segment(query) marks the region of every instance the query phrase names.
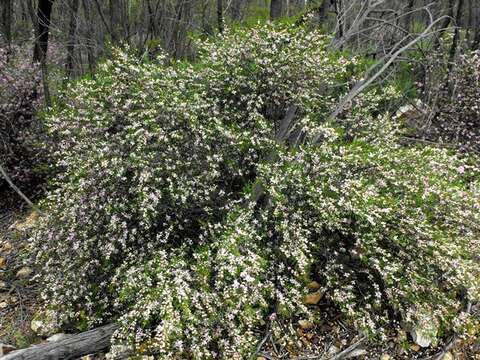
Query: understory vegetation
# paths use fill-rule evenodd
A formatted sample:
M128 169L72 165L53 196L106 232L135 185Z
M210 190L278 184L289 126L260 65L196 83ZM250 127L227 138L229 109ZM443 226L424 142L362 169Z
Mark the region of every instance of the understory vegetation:
M69 84L44 117L56 176L41 206L42 212L29 245L44 288L43 297L65 327L84 329L115 320L121 325L113 337L112 358L123 353L152 355L162 359L248 358L253 355L267 327L285 347L293 343L298 320L317 321L308 297L322 297L338 308L353 326L374 341L381 341L389 328L405 328L434 342L452 332L471 339L480 335L478 315L469 311L470 305L480 300L480 172L475 152L460 154L455 149L405 141L412 132L411 124L390 112L405 100L395 85L373 86L346 105L337 117L330 116L334 107L363 75L368 62L345 51L331 51L331 38L317 30L268 24L246 29L226 30L223 35L198 42L196 61L173 61L165 55L142 61L129 50L116 50L112 58L101 63L94 75ZM457 114L462 105L473 113L465 123L475 132L478 115L478 90L466 90L478 77L478 65L471 74L470 62L479 62L474 53L457 72L460 79L457 97L441 103L436 122ZM456 131L446 135L454 145Z

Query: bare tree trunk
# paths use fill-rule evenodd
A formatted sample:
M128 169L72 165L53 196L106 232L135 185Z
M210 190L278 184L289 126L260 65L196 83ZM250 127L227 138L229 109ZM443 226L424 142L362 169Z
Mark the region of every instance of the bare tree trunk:
M234 21L238 21L242 20L243 16L243 9L245 4L245 0L234 0L232 1L231 10L231 16Z
M331 4L331 0L323 0L321 5L319 6L318 11L318 20L321 22L325 20L327 12L329 9Z
M110 30L112 43L116 44L119 40L118 31L119 21L118 12L120 3L119 5L119 0L109 0L110 23Z
M475 13L474 16L474 28L475 28L471 47L474 51L480 48L480 5L477 0L476 6L474 8Z
M156 30L156 21L155 17L156 15L149 0L146 0L147 9L148 23L148 29L146 37L147 38L151 37L149 38L153 39L156 35L157 31Z
M340 0L332 0L334 7L337 19L337 27L338 29L336 34L336 39L342 39L344 35L344 24L342 7L340 3Z
M271 0L270 7L270 19L273 20L280 18L282 16L283 8L283 0Z
M449 26L451 23L454 13L454 0L448 0L448 5L447 12L448 16L444 19L440 25L440 29L434 42L434 48L437 49L440 45L440 39L443 34Z
M2 12L3 31L5 36L6 44L8 52L10 52L12 39L12 12L13 14L12 0L3 0L4 2Z
M79 4L79 0L71 0L70 7L70 19L68 39L67 50L66 68L66 72L67 78L71 78L73 73L74 65L74 55L76 40L76 33L78 12Z
M404 27L407 32L410 32L410 30L412 23L413 11L415 3L415 0L409 0L407 6L405 10L405 22Z
M37 37L34 48L33 61L36 62L40 62L42 75L42 80L44 91L44 96L47 107L51 105L50 93L48 83L48 73L46 61L48 48L49 30L50 30L52 6L53 6L54 0L39 0L37 10Z
M38 26L37 31L37 39L35 43L34 52L33 58L34 62L45 62L48 46L49 32L51 20L51 13L54 0L38 0L37 15Z
M460 30L459 25L462 19L461 20L463 10L464 2L464 0L458 0L457 13L456 11L455 20L456 24L455 25L454 36L450 50L449 55L449 66L450 70L451 70L458 46L458 45L460 38Z
M91 17L90 5L88 3L89 0L82 0L82 5L85 18L87 19L86 23L87 23L86 35L85 40L86 38L86 47L88 66L89 72L93 72L95 65L95 57L93 52L94 40L94 29L90 21L88 21Z
M217 0L217 24L219 33L222 34L224 30L224 23L223 4L223 0Z

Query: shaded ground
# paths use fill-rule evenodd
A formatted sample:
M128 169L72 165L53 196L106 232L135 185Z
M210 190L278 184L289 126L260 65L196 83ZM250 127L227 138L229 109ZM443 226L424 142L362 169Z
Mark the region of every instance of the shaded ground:
M0 343L13 345L17 348L27 346L31 343L39 340L30 328L30 322L37 306L37 286L32 280L33 273L25 266L26 253L26 241L21 224L28 226L25 221L26 208L11 203L0 207Z

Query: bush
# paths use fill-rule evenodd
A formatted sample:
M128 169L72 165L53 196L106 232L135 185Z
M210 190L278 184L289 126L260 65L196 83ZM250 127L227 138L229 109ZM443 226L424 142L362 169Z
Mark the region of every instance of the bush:
M254 352L261 331L268 323L281 341L288 342L294 331L294 321L300 317L315 321L314 311L303 302L309 281L317 280L326 296L339 306L359 329L380 337L385 325L398 319L413 326L431 316L437 334L476 325L467 315L457 321L463 301L479 299L478 253L479 195L478 171L472 165L441 150L406 148L397 145L398 128L387 115L378 116L387 97L399 97L393 88L376 89L362 96L334 124L326 119L333 103L348 90L349 82L358 76L359 61L327 52L328 38L316 32L268 26L227 33L220 41L201 43L198 62L166 65L164 57L145 65L122 52L101 67L95 79L84 79L72 87L47 118L49 129L58 139L57 158L64 171L43 204L46 213L31 240L45 286L44 296L65 324L90 326L116 318L121 326L114 337L113 356L126 349L163 358L245 358ZM279 128L293 104L297 106L296 121L286 142L278 140Z
M41 181L42 175L36 168L40 165L41 153L37 146L40 139L41 125L36 115L43 98L40 83L40 73L39 68L27 61L22 49L14 48L9 57L5 48L0 50L0 162L15 184L30 195ZM0 175L0 192L9 188L6 182Z

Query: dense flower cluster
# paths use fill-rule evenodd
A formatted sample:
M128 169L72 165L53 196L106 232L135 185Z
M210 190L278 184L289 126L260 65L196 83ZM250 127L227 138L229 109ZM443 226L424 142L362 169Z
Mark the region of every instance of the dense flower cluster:
M276 334L280 323L285 337L299 316L315 321L315 316L304 300L308 292L306 284L315 279L323 291L362 331L381 336L384 324L399 319L413 327L429 315L437 325L433 335L454 328L471 330L473 320L464 315L460 324L456 316L462 312L462 301L479 299L478 240L480 219L478 170L472 165L441 150L405 148L397 144L398 127L380 111L387 97L398 97L393 88L377 89L363 95L334 123L327 119L332 106L355 78L359 61L327 52L328 39L322 34L297 28L287 30L269 25L246 31L229 32L218 42L200 43L200 55L195 63L167 64L165 57L146 65L122 52L101 67L95 79L84 79L73 86L47 118L49 129L57 138L56 162L64 170L44 204L45 213L32 238L32 247L46 286L44 295L66 323L84 322L88 326L115 318L121 326L114 337L112 357L125 351L165 358L246 358L252 355L267 323ZM292 127L284 128L290 113L294 118Z
M8 54L6 48L0 48L0 162L15 183L27 193L40 181L39 174L36 168L40 163L41 154L37 143L40 138L40 123L35 114L43 98L39 67L31 63L24 49L13 47ZM0 192L8 186L0 176Z
M424 126L425 136L429 139L457 147L464 151L480 153L480 51L463 54L459 57L450 71L448 67L441 58L433 58L427 69L427 82L425 90L425 94L434 111L434 118Z

